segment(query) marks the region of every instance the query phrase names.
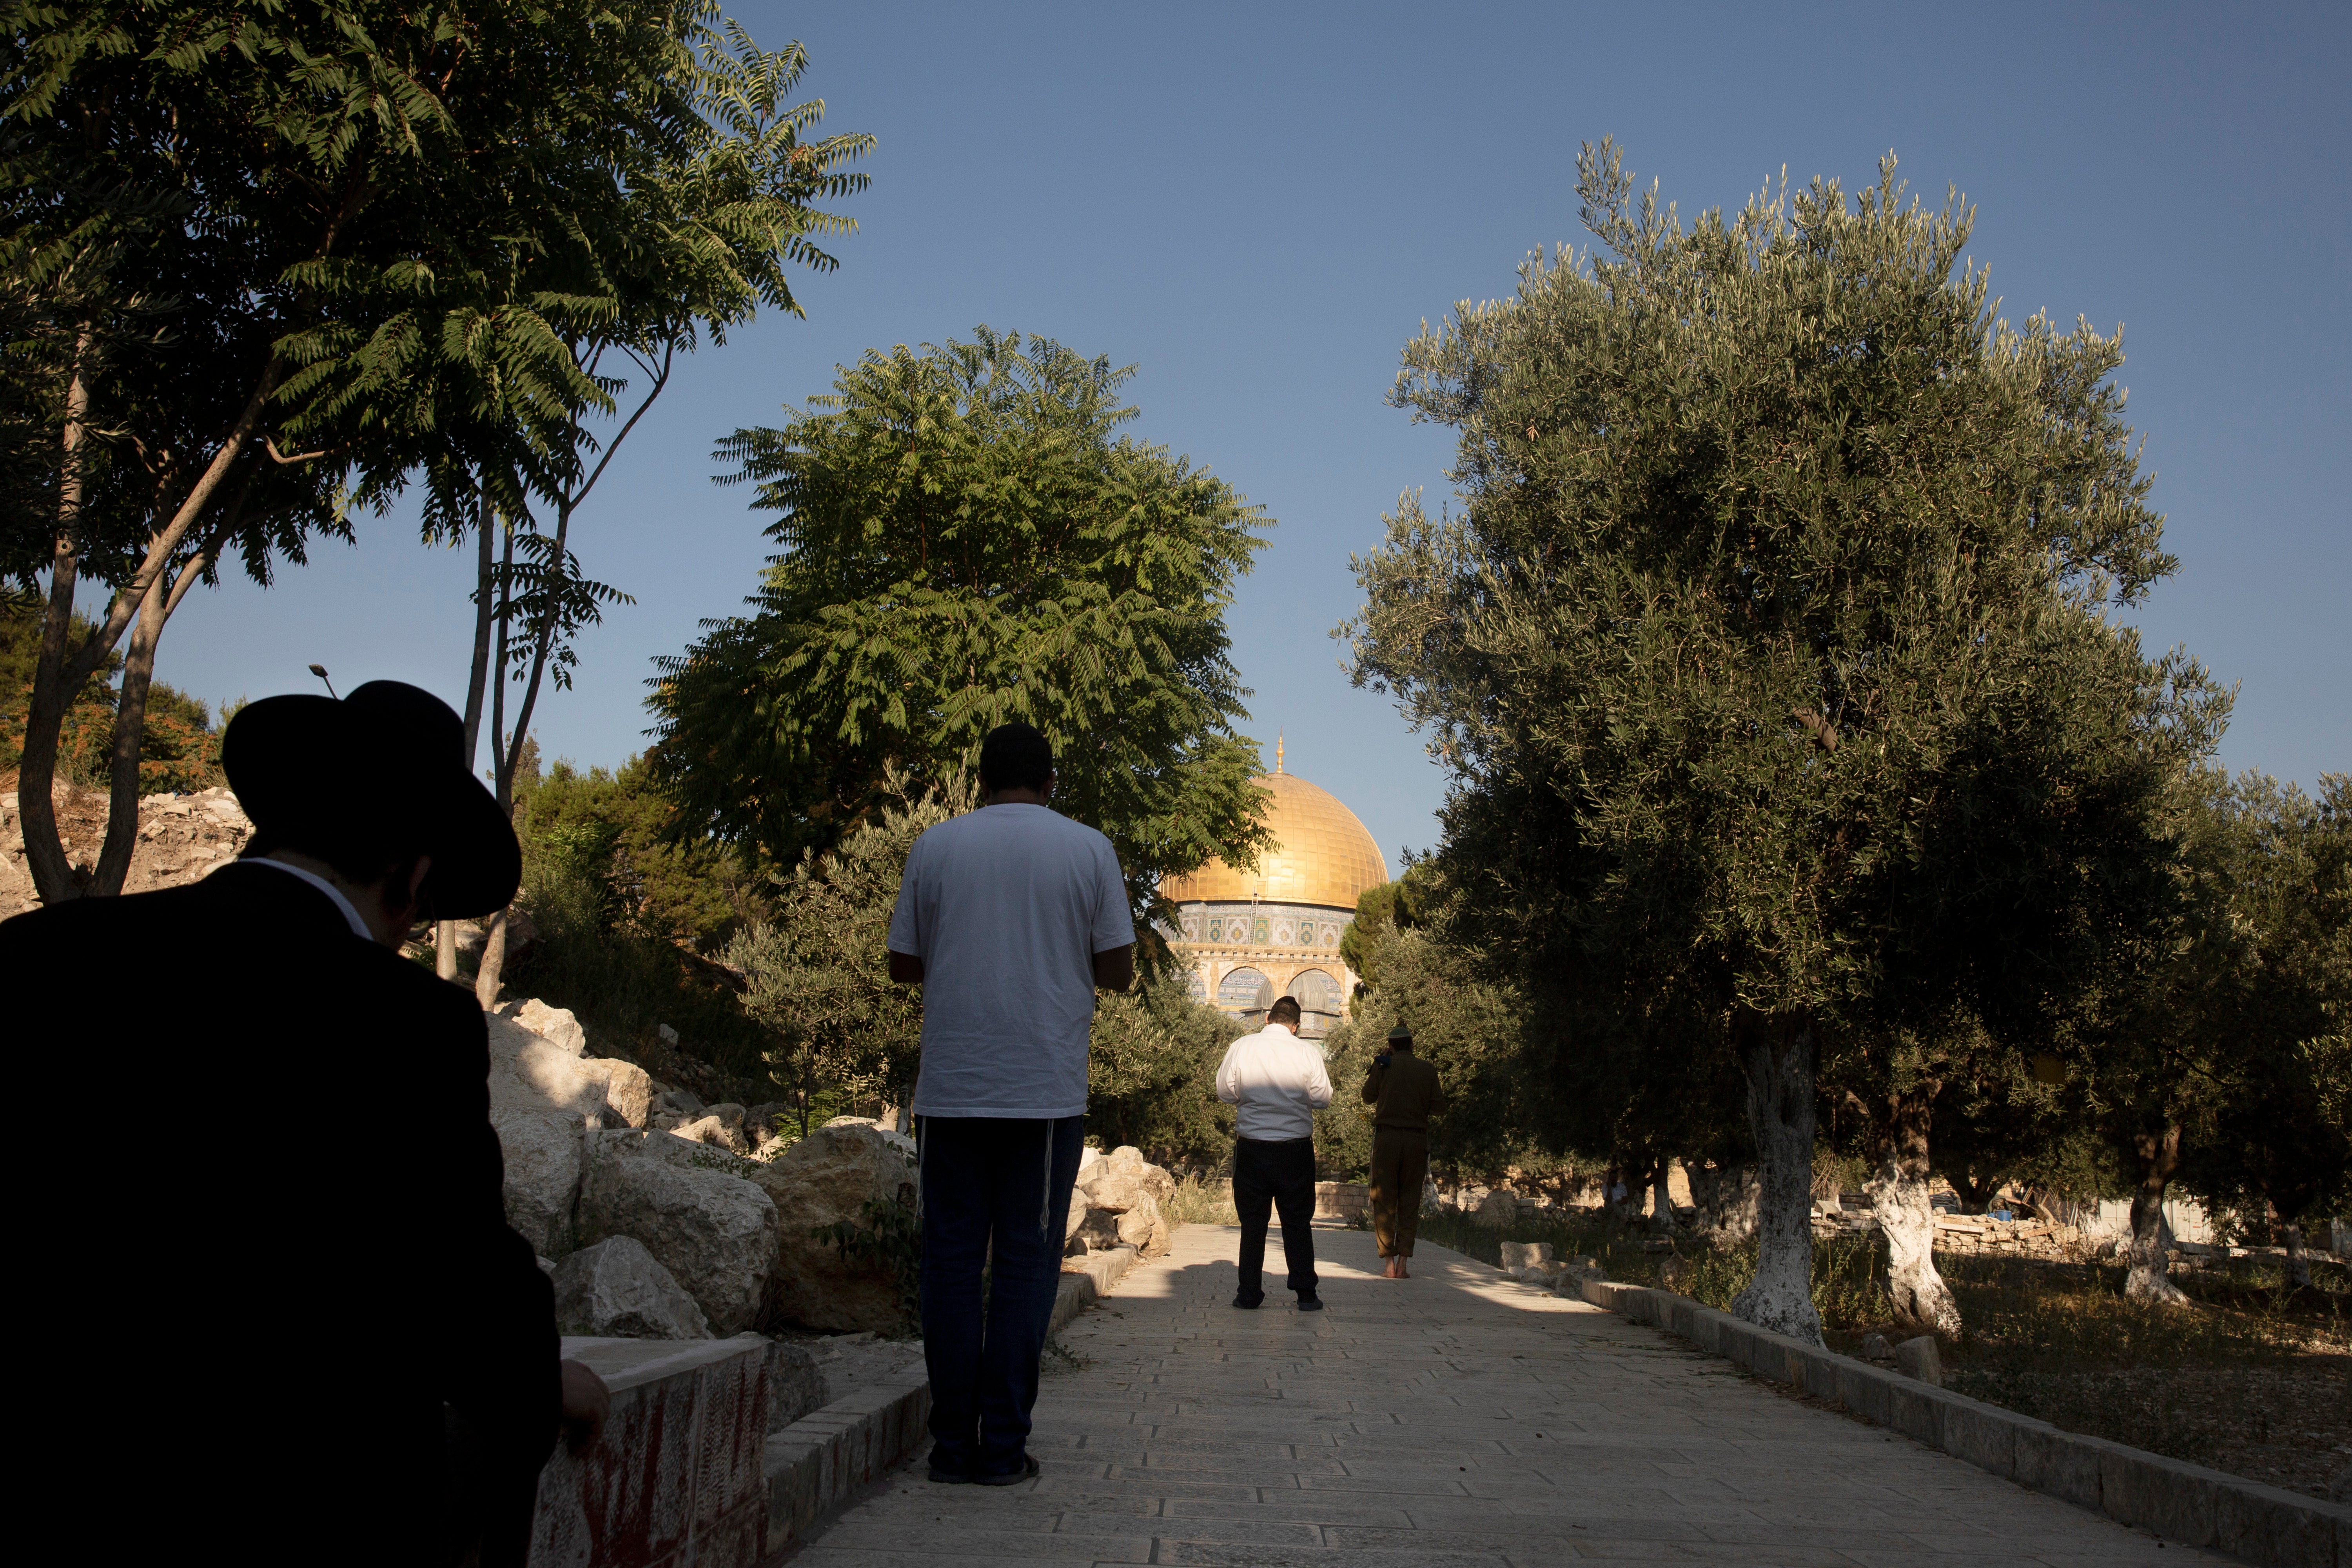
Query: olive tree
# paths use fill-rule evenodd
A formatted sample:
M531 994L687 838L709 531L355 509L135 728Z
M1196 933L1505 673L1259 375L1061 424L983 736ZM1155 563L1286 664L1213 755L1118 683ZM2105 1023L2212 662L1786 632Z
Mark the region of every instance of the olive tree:
M1670 983L1738 1070L1760 1173L1758 1274L1736 1310L1762 1326L1818 1342L1809 1288L1811 1179L1820 1068L1949 1033L1955 1017L2018 1018L2063 1004L2066 970L2000 946L2000 915L2021 897L2059 900L2038 925L2074 935L2133 928L2126 910L2082 910L2084 897L2126 906L2158 882L2163 847L2146 819L2176 752L2205 732L2175 721L2176 692L2202 693L2200 672L2150 663L2114 616L2171 570L2110 377L2122 357L2116 338L2001 320L1985 274L1960 263L1973 216L1955 196L1935 210L1906 198L1890 161L1854 199L1829 179L1684 223L1651 192L1637 199L1616 150L1603 142L1580 159L1581 212L1601 252L1530 258L1512 299L1464 305L1407 346L1393 403L1460 433L1452 479L1461 505L1433 517L1409 494L1358 570L1368 603L1344 631L1357 682L1391 691L1453 773L1440 857L1481 952L1529 983L1601 966ZM1926 1145L1906 1134L1885 1152L1899 1226L1926 1226ZM2005 757L2022 752L2032 766L2007 809L2063 816L2090 795L2099 831L1989 816ZM1973 930L1977 960L1948 960L1933 944ZM1902 1094L1905 1070L1880 1066L1871 1079ZM1932 1263L1913 1282L1933 1300Z

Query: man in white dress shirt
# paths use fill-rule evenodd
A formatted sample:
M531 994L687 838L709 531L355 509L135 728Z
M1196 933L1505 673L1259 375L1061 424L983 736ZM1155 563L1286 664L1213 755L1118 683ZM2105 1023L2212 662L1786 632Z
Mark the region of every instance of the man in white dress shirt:
M1270 1209L1280 1211L1288 1288L1297 1293L1298 1311L1321 1310L1311 1236L1314 1198L1313 1110L1329 1105L1333 1093L1320 1049L1297 1037L1302 1011L1296 998L1285 995L1271 1003L1265 1029L1232 1043L1214 1079L1218 1099L1238 1107L1233 1192L1243 1229L1238 1262L1241 1281L1233 1305L1242 1310L1255 1310L1264 1300L1263 1265Z

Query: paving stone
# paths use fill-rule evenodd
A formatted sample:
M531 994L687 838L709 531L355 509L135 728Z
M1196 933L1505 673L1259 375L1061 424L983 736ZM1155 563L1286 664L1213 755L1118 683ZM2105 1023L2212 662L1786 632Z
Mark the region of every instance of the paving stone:
M1256 1315L1232 1311L1234 1231L1186 1226L1165 1258L1139 1265L1107 1300L1064 1329L1058 1342L1083 1364L1045 1383L1032 1442L1041 1479L1001 1491L938 1488L904 1470L811 1541L795 1561L808 1568L1058 1568L1066 1563L1148 1562L1213 1568L1545 1568L1598 1561L1706 1563L1766 1568L2042 1565L2045 1568L2178 1568L2225 1560L2008 1482L1882 1426L1801 1404L1652 1328L1520 1285L1468 1258L1424 1246L1412 1281L1385 1281L1368 1234L1317 1231L1326 1313L1297 1315L1277 1297ZM2082 1469L2095 1505L2101 1456L2062 1441L2017 1446L2016 1471ZM1883 1414L1949 1431L1966 1404L1920 1384L1940 1402Z

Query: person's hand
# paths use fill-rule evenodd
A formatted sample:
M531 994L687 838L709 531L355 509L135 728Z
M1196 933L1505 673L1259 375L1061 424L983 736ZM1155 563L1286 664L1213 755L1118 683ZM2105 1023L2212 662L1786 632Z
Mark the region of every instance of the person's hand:
M561 1363L561 1417L568 1449L574 1455L584 1454L597 1444L609 1416L611 1403L610 1393L598 1374L580 1362L566 1359Z

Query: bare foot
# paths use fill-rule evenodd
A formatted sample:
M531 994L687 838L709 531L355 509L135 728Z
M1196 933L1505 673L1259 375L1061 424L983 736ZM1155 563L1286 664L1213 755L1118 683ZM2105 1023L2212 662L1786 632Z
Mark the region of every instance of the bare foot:
M1394 1268L1393 1278L1402 1280L1410 1278L1408 1267L1405 1259L1402 1255L1393 1259Z

